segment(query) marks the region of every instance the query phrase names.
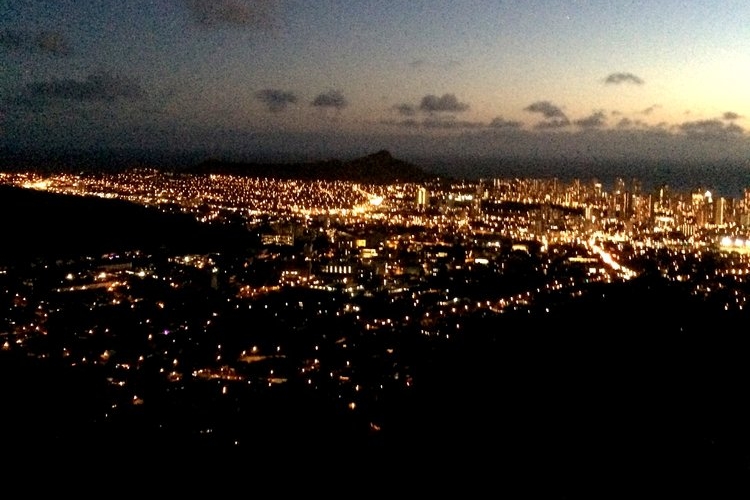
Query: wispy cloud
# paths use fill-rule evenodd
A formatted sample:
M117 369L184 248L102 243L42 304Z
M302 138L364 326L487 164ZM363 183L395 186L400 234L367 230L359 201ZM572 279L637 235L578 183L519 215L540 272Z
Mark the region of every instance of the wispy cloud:
M677 128L689 137L709 139L726 139L735 138L743 136L744 130L742 127L733 123L726 124L716 118L709 120L700 120L681 123Z
M296 96L293 92L276 89L265 89L255 92L255 98L267 105L269 111L276 113L285 110L289 104L295 104L298 100Z
M469 109L469 105L465 103L460 102L454 94L445 94L439 97L434 95L427 95L422 98L420 105L420 110L428 112L462 112Z
M66 79L57 79L31 83L26 86L19 97L20 103L32 104L52 100L63 100L84 102L99 101L113 101L119 99L133 100L142 98L145 94L140 85L126 78L114 75L108 72L99 72L88 75L84 80Z
M406 116L414 116L416 113L416 109L413 105L406 103L402 103L404 104L395 105L394 108L400 114Z
M36 52L47 53L59 56L69 55L71 52L70 44L66 38L62 33L55 31L44 31L36 33L27 31L6 29L0 32L0 47L7 49L28 52Z
M618 128L628 128L634 125L635 122L631 119L626 117L622 117L619 121L616 126Z
M485 125L481 123L461 120L457 120L456 117L452 116L433 115L422 120L422 126L426 128L439 129L474 129L481 128Z
M626 83L640 85L644 84L644 82L641 78L637 76L632 73L624 72L618 72L609 74L604 80L604 84L619 84Z
M561 118L556 118L558 119L545 120L537 123L534 127L537 129L553 129L562 128L566 127L570 125L570 121L566 118L565 119Z
M585 129L595 128L599 128L603 127L606 123L606 117L604 111L596 111L589 116L581 119L575 120L573 123L578 126Z
M312 106L317 107L324 107L342 109L348 105L347 101L341 92L337 90L329 90L328 92L322 93L315 97L315 98L311 103Z
M546 120L542 121L535 125L535 128L542 129L550 129L568 126L570 122L564 112L557 106L548 101L537 101L524 108L524 110L532 113L541 114Z
M260 28L266 28L274 25L276 5L280 2L273 0L182 0L196 24L209 27L230 26Z
M496 117L489 123L488 127L495 129L517 129L522 127L522 122L518 121L514 121L506 120L501 117Z
M401 120L390 120L392 119L381 120L379 123L383 125L390 126L397 126L407 128L417 128L420 126L420 122L418 120L411 118L407 119Z
M529 112L542 114L545 118L549 119L556 118L563 118L567 119L566 115L563 112L559 107L553 104L549 101L537 101L527 106L524 110Z
M466 129L479 129L486 128L486 125L480 122L460 120L451 115L434 114L426 117L421 120L410 118L398 121L388 120L384 120L380 122L382 125L396 126L407 128L442 129L449 130Z

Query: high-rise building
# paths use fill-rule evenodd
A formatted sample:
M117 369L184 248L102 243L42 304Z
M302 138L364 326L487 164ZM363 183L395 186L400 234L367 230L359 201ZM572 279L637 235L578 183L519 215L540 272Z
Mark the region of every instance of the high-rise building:
M418 210L425 210L429 203L429 196L428 192L426 188L422 186L420 186L417 191L417 197L416 202Z
M720 226L725 223L725 217L726 205L727 201L725 197L721 197L716 200L714 208L714 224Z

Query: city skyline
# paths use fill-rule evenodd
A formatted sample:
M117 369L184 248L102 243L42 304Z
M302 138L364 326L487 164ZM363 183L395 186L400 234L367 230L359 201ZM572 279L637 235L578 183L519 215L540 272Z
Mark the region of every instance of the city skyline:
M461 181L371 185L351 181L279 179L215 173L183 174L143 168L117 173L1 173L2 186L3 233L11 243L0 251L0 290L5 312L0 321L0 392L8 409L2 422L12 451L85 451L83 460L124 455L141 470L143 459L167 460L183 448L203 467L205 453L281 466L307 465L330 452L353 463L433 460L458 472L470 459L498 468L503 489L538 487L565 494L590 486L591 473L612 478L613 491L659 474L658 487L715 491L747 471L747 412L735 396L746 391L745 362L749 259L747 199L727 203L703 195L640 194L623 182L611 193L596 183L512 179L477 185ZM496 452L489 458L473 449L479 443Z
M4 5L0 30L0 59L7 70L0 78L2 107L0 148L20 157L51 151L107 149L179 152L203 151L244 157L350 157L385 148L408 160L432 156L470 159L492 157L548 160L714 162L733 169L746 167L750 144L746 126L748 103L743 86L750 63L747 47L750 7L740 2L495 2L334 2L177 0L163 3L39 2L22 1Z

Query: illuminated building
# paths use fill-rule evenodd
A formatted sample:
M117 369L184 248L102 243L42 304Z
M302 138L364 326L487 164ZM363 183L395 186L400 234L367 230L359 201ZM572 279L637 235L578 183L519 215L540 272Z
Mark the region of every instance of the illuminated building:
M429 195L427 190L425 187L419 186L417 193L417 199L416 201L418 210L423 210L427 207L429 200Z

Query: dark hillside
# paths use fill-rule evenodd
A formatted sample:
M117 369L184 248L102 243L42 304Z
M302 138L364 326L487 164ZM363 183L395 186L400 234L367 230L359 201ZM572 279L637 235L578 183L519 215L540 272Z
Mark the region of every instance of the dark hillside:
M742 395L749 391L747 354L750 340L742 326L747 324L747 314L725 315L683 289L651 276L623 284L592 288L590 296L569 301L547 317L523 315L481 321L467 326L465 340L438 350L415 367L415 392L396 409L392 426L400 452L418 450L432 462L458 464L477 472L479 478L525 484L526 498L591 498L587 495L600 491L605 497L637 498L646 486L655 496L738 497L727 495L738 483L748 478L750 431L747 424L750 415ZM562 496L548 497L550 490ZM496 469L487 471L489 460Z
M0 232L3 236L0 248L0 262L38 257L61 258L137 249L147 251L166 249L176 252L202 252L219 251L233 245L247 244L248 233L203 225L188 214L167 214L126 201L64 195L23 189L10 186L0 186Z

